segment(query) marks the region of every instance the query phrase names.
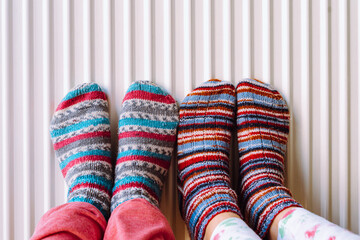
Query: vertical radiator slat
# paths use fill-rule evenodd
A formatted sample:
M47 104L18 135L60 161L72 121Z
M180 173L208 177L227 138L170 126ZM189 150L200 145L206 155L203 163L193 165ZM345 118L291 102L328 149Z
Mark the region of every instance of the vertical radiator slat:
M10 123L9 119L10 115L11 102L9 100L10 89L9 62L9 45L10 45L8 40L9 36L9 5L8 0L2 0L1 3L1 62L1 108L2 124L1 128L2 148L1 160L2 176L2 235L2 239L10 239L10 222L11 224L10 217L10 146L9 142L10 130Z
M358 139L358 159L360 159L360 3L358 2L357 14L358 18L358 31L357 40L358 46L357 44L358 50L357 56L358 70L358 92L357 90L358 96L357 94L358 100L358 125L358 135L357 133ZM358 177L357 184L358 188L357 189L358 203L360 200L360 165L358 162L357 173ZM358 214L358 234L360 231L360 208L359 206L357 216Z
M146 0L143 7L144 11L144 64L144 79L153 81L153 65L154 65L152 57L153 53L153 38L152 40L153 32L152 7L153 3L153 1L151 0Z
M112 67L111 62L111 18L110 1L112 0L104 0L103 3L103 31L104 56L103 60L104 70L104 84L107 89L110 90L112 86L111 85L111 77L112 79L111 72Z
M124 36L124 44L123 48L124 52L124 85L123 89L124 93L129 85L130 86L131 82L132 82L134 77L133 62L133 7L133 1L129 0L124 0L123 3L123 15L124 23L123 21L124 26L123 30Z
M173 34L174 29L173 12L173 4L172 0L165 0L164 3L164 58L164 75L165 83L164 87L171 92L173 92L173 83L174 79L173 74L173 49L174 45L173 40L174 39Z
M30 136L30 125L31 121L30 114L30 78L29 63L30 65L29 52L30 47L29 45L30 39L29 30L30 26L29 7L29 1L25 0L22 3L22 21L21 25L22 29L22 47L21 45L22 53L22 64L21 62L22 70L22 118L22 134L23 156L22 154L23 174L22 178L23 182L23 194L24 214L23 219L24 223L24 239L29 239L32 230L30 229L31 223L31 205L30 192L31 184L30 178L31 174L30 169L30 163L31 159L30 152L30 147L31 143Z
M204 0L203 3L203 25L204 23L203 32L203 42L204 52L203 50L204 56L203 55L204 63L204 81L213 78L213 70L212 72L213 64L213 24L212 20L213 16L212 14L213 8L213 0Z
M270 49L271 45L270 28L270 1L263 1L262 4L262 67L263 71L262 75L263 77L262 81L266 82L267 83L271 83L271 68Z
M192 4L192 0L185 0L183 1L184 5L184 16L183 14L184 20L184 79L184 89L185 93L187 93L191 91L193 87L192 85L193 79L193 56L192 58L193 50L193 33Z
M49 4L48 0L42 2L42 42L43 46L42 65L43 66L42 70L43 102L43 139L44 143L43 150L44 172L44 212L48 210L52 207L54 192L52 184L53 183L52 178L53 164L50 149L51 149L49 135L50 108L50 49L49 44L50 40L49 17Z
M344 227L348 227L349 199L349 180L348 176L349 164L349 119L348 115L349 113L348 109L349 105L348 90L349 85L348 72L348 58L347 54L348 50L347 26L348 10L348 5L347 0L338 2L339 16L339 39L338 43L339 53L339 75L338 79L340 79L339 84L339 154L338 158L339 180L339 207L341 206L341 210L339 209L340 225Z
M289 106L291 116L293 116L292 103L291 86L291 82L292 80L290 70L291 57L290 48L290 7L289 0L282 0L281 5L281 41L282 47L281 51L282 63L282 70L281 74L282 84L282 91ZM287 152L287 169L288 176L293 176L294 166L293 162L292 162L294 150L293 151L294 145L293 122L293 117L290 117L290 129ZM288 185L291 189L293 187L292 183L291 178L288 178Z
M223 20L223 62L222 60L223 66L223 80L229 81L233 81L232 66L232 15L232 11L231 7L232 5L232 1L230 0L224 0L223 3L223 10L222 14Z
M330 167L329 168L330 160L330 137L329 133L330 129L330 104L329 106L330 100L329 93L330 89L329 72L329 57L328 46L329 48L328 29L329 25L328 24L328 0L321 0L320 5L320 40L320 74L321 90L320 94L321 104L320 112L321 120L321 130L320 128L321 136L320 163L321 167L320 178L321 184L320 182L321 190L320 188L321 209L320 209L322 217L328 218L330 189L329 183L330 179L329 175Z
M311 199L311 177L310 140L311 140L310 133L310 120L311 116L310 105L310 75L309 62L310 58L309 41L309 0L301 1L301 75L302 80L301 85L301 100L302 104L301 115L301 124L302 128L301 132L302 134L301 138L302 160L302 169L304 185L305 198L305 207L310 207Z
M83 72L83 82L89 82L92 80L91 77L91 58L93 57L91 54L91 38L92 40L91 31L91 27L92 27L90 23L91 19L91 8L90 1L88 0L83 0Z
M252 53L251 49L252 47L251 40L252 42L251 29L251 4L250 0L243 0L242 3L242 18L243 22L242 23L243 43L242 47L243 53L242 63L243 77L246 78L250 78L252 74L251 72L252 70Z

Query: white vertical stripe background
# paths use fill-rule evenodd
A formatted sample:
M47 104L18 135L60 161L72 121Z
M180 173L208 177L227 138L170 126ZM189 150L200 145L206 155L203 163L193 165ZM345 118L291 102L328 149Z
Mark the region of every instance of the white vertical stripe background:
M297 130L290 133L287 158L287 182L295 196L299 193L305 194L301 202L312 211L313 193L319 191L321 215L329 219L332 213L338 213L337 223L345 227L356 226L352 231L360 233L360 210L353 211L349 202L360 199L360 187L356 187L357 193L350 193L349 170L357 167L356 174L360 175L360 162L352 160L349 153L350 121L350 102L356 101L358 109L356 119L360 124L360 74L358 70L356 95L350 95L349 52L357 48L357 65L360 70L360 4L357 5L356 16L349 16L349 0L320 0L318 9L314 7L314 1L302 0L299 4L293 0L274 0L253 2L249 0L243 0L239 3L233 0L204 0L199 3L193 0L176 1L172 0L124 0L119 3L112 0L75 2L71 0L61 1L62 9L52 9L58 0L28 1L22 0L21 9L12 9L21 6L8 0L0 0L0 41L1 133L1 213L0 225L1 239L8 240L18 236L28 239L41 215L63 199L55 199L58 191L64 191L65 185L55 181L54 170L59 171L52 148L48 130L51 116L61 96L77 83L95 81L102 85L110 96L112 114L116 116L122 102L113 102L123 95L135 76L161 83L179 101L200 82L214 77L236 83L242 78L256 76L263 81L274 84L285 97L289 105L292 117L291 127L296 126ZM40 161L43 165L42 176L34 175L34 131L32 127L38 121L43 122L37 141L43 143ZM176 209L165 211L178 239L188 239L184 234L185 227ZM23 211L14 211L13 199L16 195L13 190L15 177L20 177ZM34 44L34 27L41 29L41 51L36 57L32 56ZM321 142L318 149L314 148L312 127L318 123ZM55 82L54 61L62 64L62 83ZM38 188L36 199L43 199L43 205L34 201L34 182L39 182L38 178L42 179L44 185ZM312 104L316 101L320 103L320 119L312 118ZM338 108L332 105L332 84L337 87ZM36 8L40 10L41 26L32 26ZM358 34L350 34L348 30L350 19L358 19L350 23L356 25ZM35 100L40 103L41 116L33 114ZM15 126L14 115L18 110L22 118L20 126ZM13 72L21 70L21 80L12 81ZM339 180L338 189L331 185L332 173ZM32 72L35 67L41 69L40 77L34 79ZM34 85L41 86L41 96L33 95ZM14 166L22 165L22 176L16 176ZM21 41L13 41L14 30L21 33ZM319 174L320 184L312 184L314 172ZM53 11L62 11L58 18L60 22L54 23ZM21 59L12 57L16 48L21 49ZM254 37L254 28L261 30L261 40ZM22 129L22 136L13 136L15 127ZM62 31L61 39L54 40L54 31ZM254 47L261 47L261 55L254 57ZM280 68L274 67L273 59L281 59ZM315 81L320 81L320 87L318 94L313 86ZM281 48L276 51L275 39L281 39ZM332 134L339 137L338 145L330 140ZM169 186L175 186L176 176L171 176ZM311 34L316 23L319 27L319 34ZM294 69L299 69L301 77L294 78ZM338 57L331 66L337 71L331 71L330 65L332 57ZM357 144L360 149L360 128L358 128ZM312 50L313 43L319 43L320 49ZM16 223L16 219L22 219L21 230ZM319 80L313 77L313 71L319 72ZM215 65L221 61L219 71L214 71ZM235 41L237 33L241 33L241 41ZM281 15L274 14L274 9L281 9ZM13 139L22 139L21 144L15 144ZM61 54L53 54L57 48L62 49ZM331 204L334 195L338 204ZM273 26L274 22L281 22L281 26ZM294 41L294 36L300 36L300 41ZM175 202L176 196L166 197ZM13 99L20 99L16 107ZM331 149L335 150L336 156L331 155ZM352 162L358 162L358 166L351 166ZM175 190L164 193L174 195ZM13 18L18 11L21 17ZM162 203L162 209L166 209L167 204ZM115 5L120 15L113 9ZM254 21L259 16L262 21ZM194 79L201 75L204 79ZM273 79L278 75L282 79ZM302 177L298 181L299 171ZM18 149L21 154L14 154ZM337 115L338 120L331 119ZM61 90L54 86L62 86ZM318 150L317 155L311 153ZM312 156L320 156L316 160Z

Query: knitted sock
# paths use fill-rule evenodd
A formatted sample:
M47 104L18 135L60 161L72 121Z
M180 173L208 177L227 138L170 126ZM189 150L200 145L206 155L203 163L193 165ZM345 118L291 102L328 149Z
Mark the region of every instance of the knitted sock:
M78 86L69 92L58 106L51 121L50 128L51 137L53 142L56 156L59 162L62 173L69 188L68 195L68 202L87 202L99 209L106 219L109 215L112 184L112 170L110 148L110 127L107 97L100 87L94 83L86 83Z
M293 240L298 239L327 240L340 240L344 239L349 240L360 240L360 236L353 233L330 222L325 219L310 212L305 209L301 208L296 208L288 211L280 221L278 228L278 240Z
M229 149L231 137L231 130L234 126L235 92L234 86L219 80L210 80L200 86L187 95L180 107L180 119L178 135L178 182L180 205L184 219L188 226L192 239L203 239L206 227L210 220L218 214L224 212L233 212L240 215L240 211L237 205L237 198L236 193L230 188L229 165Z
M284 158L289 128L289 112L285 101L278 92L268 85L256 80L246 79L237 84L237 129L240 164L241 194L240 204L246 221L259 235L262 239L266 236L273 220L279 212L291 206L301 206L292 197L290 192L284 185Z
M175 100L167 93L155 84L148 81L137 81L130 86L123 101L122 109L120 113L119 122L119 145L117 161L115 171L115 183L113 189L113 196L111 202L111 212L120 204L128 200L139 198L145 199L154 205L158 207L161 195L162 187L169 168L176 138L176 131L178 123L178 107Z

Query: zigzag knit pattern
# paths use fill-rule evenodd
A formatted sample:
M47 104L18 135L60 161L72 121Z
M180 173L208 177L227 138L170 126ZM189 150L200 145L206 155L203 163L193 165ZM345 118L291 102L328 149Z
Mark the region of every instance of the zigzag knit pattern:
M290 191L284 185L284 159L289 129L289 113L287 105L280 93L268 85L257 80L249 79L245 79L238 84L237 89L237 129L240 165L241 193L240 205L247 223L258 233L261 238L265 238L272 223L277 214L288 207L301 205L292 198Z
M229 165L229 151L231 136L231 130L235 125L234 117L235 113L235 89L233 85L214 79L206 82L191 92L184 100L180 107L180 120L178 134L178 182L180 205L184 219L188 226L192 239L203 239L205 234L205 229L210 220L218 214L224 212L233 212L240 215L240 211L237 205L237 198L236 193L230 188Z
M100 87L94 83L87 83L78 86L68 93L58 106L51 121L50 128L50 132L56 156L59 162L60 168L67 184L69 188L68 195L68 202L86 202L91 204L99 209L106 219L109 217L110 203L112 184L112 170L110 148L110 127L107 97Z
M148 81L137 81L130 86L123 101L122 108L119 119L119 147L117 161L115 171L115 183L113 189L113 195L111 205L111 211L115 210L118 205L126 201L137 198L145 199L154 205L158 207L164 182L169 168L176 138L176 132L178 124L178 107L176 101L167 93L155 84Z

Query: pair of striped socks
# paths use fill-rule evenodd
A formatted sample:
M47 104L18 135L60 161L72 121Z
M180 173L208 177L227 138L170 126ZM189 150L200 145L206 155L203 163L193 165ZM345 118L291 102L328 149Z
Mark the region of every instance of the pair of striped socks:
M111 211L114 211L117 206L126 201L137 198L143 198L155 206L159 205L162 187L169 168L176 138L176 133L178 122L178 107L175 100L165 91L153 83L146 81L137 81L130 86L124 98L119 118L118 145L118 155L114 170L111 157L110 121L107 97L99 85L92 83L81 84L70 91L57 107L50 124L50 132L56 156L62 173L69 188L68 193L68 202L85 202L95 206L107 220Z
M288 189L284 187L284 159L289 128L289 113L286 103L279 93L270 86L259 81L250 79L246 79L240 82L235 89L234 85L214 79L206 82L194 90L185 98L180 107L180 120L178 134L178 182L180 205L183 217L188 226L192 239L203 239L207 225L217 214L224 212L232 212L243 217L248 224L261 238L265 238L276 215L286 208L293 206L301 206L292 197ZM230 188L229 165L229 155L232 130L235 126L237 130L240 172L240 182L239 201L236 193ZM235 111L236 113L236 126L235 125Z

